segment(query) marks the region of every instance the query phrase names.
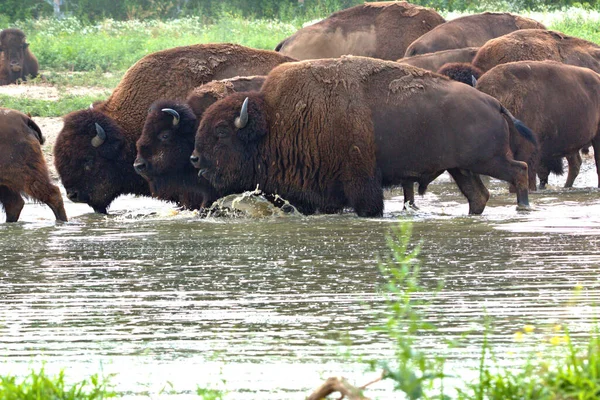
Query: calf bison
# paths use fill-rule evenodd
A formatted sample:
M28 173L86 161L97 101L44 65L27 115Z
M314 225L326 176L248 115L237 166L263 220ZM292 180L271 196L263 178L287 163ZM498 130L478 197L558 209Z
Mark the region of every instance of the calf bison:
M585 40L560 33L555 31L535 29L525 29L508 34L489 41L481 47L474 59L472 64L485 72L500 64L511 62L530 60L535 61L551 60L581 67L586 67L600 73L600 46Z
M470 87L418 68L398 63L363 57L343 57L338 59L311 60L279 66L270 73L260 92L233 94L207 108L197 131L193 161L202 176L224 195L259 188L266 192L281 195L305 214L352 207L359 216L370 217L381 216L383 211L383 187L413 182L426 183L443 171L448 169L469 201L469 213L482 213L490 195L477 174L485 174L513 183L517 188L518 208L528 208L527 163L514 160L510 146L513 135L520 135L509 112L495 99Z
M198 176L198 172L190 163L189 158L194 148L194 142L198 121L190 107L185 104L168 100L154 102L149 110L142 134L137 142L137 156L134 163L135 171L148 181L153 196L165 200L177 202L187 209L200 209L211 205L218 196L210 184L203 178Z
M250 76L248 77L237 77L209 82L192 90L187 96L186 103L192 110L198 119L200 119L205 110L216 101L225 97L230 94L237 92L259 91L267 76Z
M540 176L541 188L547 183L548 170L559 172L552 168L557 158L567 156L570 165L569 178L566 186L571 186L578 172L580 163L579 150L591 143L594 149L594 155L600 183L600 139L598 135L600 124L600 75L586 68L572 66L550 61L524 61L498 65L486 73L478 80L477 89L498 99L501 103L535 132L540 148L537 158L543 167ZM534 162L529 166L533 175L536 171L538 163Z
M451 63L471 63L479 48L477 47L468 47L466 48L446 50L431 53L423 54L410 57L400 58L397 62L411 65L434 72L438 71L444 64Z
M491 39L522 29L545 29L544 25L534 20L507 13L496 13L486 12L480 14L470 15L454 19L438 26L424 34L409 45L404 55L406 57L452 49L481 46Z
M67 221L66 215L61 194L57 186L53 185L40 147L45 141L39 126L28 116L18 111L0 107L0 203L5 210L7 222L16 222L19 218L24 202L22 194L48 205L52 210L57 220Z
M399 2L392 1L388 2L365 2L364 4L333 13L327 18L319 22L301 29L278 44L275 50L299 60L337 57L348 54L391 60L395 60L403 56L409 44L419 37L433 28L445 22L444 18L432 9L417 6L403 1Z
M0 32L0 52L2 52L2 56L0 59L0 85L6 85L15 83L19 80L25 80L29 77L35 77L38 73L38 61L29 48L25 35L20 29L5 29Z
M67 192L67 197L73 201L88 203L96 212L105 213L111 202L120 195L130 193L150 196L150 190L146 181L136 173L133 166L136 155L136 142L141 134L150 104L159 99L184 100L190 90L211 80L237 76L267 74L274 66L292 60L276 52L252 49L235 44L202 44L174 48L147 55L130 68L107 100L94 104L92 108L73 112L64 117L64 125L57 138L54 149L55 165Z

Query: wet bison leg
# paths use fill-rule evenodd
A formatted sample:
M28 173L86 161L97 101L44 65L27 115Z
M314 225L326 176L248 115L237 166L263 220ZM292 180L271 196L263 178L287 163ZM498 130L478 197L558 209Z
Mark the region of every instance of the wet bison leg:
M597 173L599 181L598 182L598 187L600 187L600 137L597 135L592 141L592 145L594 152L594 157L596 168Z
M44 182L36 181L26 187L25 192L34 199L46 204L50 207L54 214L56 219L67 222L67 218L61 194L57 186L54 185L49 182Z
M21 196L18 192L12 190L5 186L0 186L0 202L4 207L6 214L6 222L14 222L18 221L20 214L25 203Z
M538 166L537 174L539 178L540 182L539 187L540 190L546 189L546 185L548 184L548 180L550 172L548 168L542 163ZM513 189L512 193L514 193L514 186Z
M580 168L582 164L582 159L581 155L578 150L577 152L567 156L566 157L568 164L568 174L566 182L564 186L566 188L572 188L574 181L580 172Z
M403 192L404 200L404 209L408 208L407 207L407 202L410 207L411 208L418 209L415 205L415 201L414 182L408 182L408 181L402 183Z
M529 209L528 190L529 179L528 172L528 166L526 162L516 160L507 158L507 155L499 155L472 167L471 171L479 174L488 175L495 178L503 180L515 186L517 195L517 210L525 210Z
M354 180L344 184L344 192L348 200L350 206L354 209L358 216L363 217L379 217L383 215L383 190L380 184L373 178L364 178L366 179Z
M460 169L455 168L447 170L453 178L463 195L468 199L469 205L469 214L479 215L483 212L490 196L489 192L481 180L480 175L473 174L468 171L464 174Z

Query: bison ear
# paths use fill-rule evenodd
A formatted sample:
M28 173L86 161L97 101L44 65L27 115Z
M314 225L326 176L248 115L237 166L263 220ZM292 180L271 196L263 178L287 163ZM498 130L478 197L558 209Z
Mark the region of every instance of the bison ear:
M27 49L29 47L29 43L23 43L22 47L23 49Z
M42 146L45 142L45 138L42 133L41 130L37 124L32 120L30 115L29 114L29 119L27 122L28 127L35 132L36 137Z

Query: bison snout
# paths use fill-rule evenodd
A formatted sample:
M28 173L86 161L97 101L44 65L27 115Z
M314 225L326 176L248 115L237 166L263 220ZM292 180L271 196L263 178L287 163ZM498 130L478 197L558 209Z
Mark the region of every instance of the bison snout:
M89 201L90 197L86 194L76 190L67 190L66 193L67 194L67 198L73 202L80 203L85 203Z
M133 165L135 170L138 174L144 174L148 169L148 165L145 159L138 157L135 161Z
M190 157L190 161L195 168L199 168L200 157L194 154L193 153Z

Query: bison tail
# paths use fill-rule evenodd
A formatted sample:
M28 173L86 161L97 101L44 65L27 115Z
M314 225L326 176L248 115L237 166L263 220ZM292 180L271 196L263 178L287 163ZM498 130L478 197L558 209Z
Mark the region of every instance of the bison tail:
M543 164L547 169L549 171L557 175L563 175L564 173L564 169L563 165L562 158L552 158L554 159L549 159L543 160Z
M423 195L425 194L427 189L428 189L428 183L423 182L419 182L418 189L418 194L422 196Z
M505 114L511 119L515 126L517 130L525 139L529 141L535 145L537 145L537 140L533 131L529 128L521 121L517 119L503 106L501 106L501 113Z
M589 146L587 146L581 149L581 151L582 153L586 155L589 154L590 151Z
M31 119L29 119L27 123L29 128L33 130L35 134L36 137L42 146L45 142L45 138L42 133L41 130L37 124Z

